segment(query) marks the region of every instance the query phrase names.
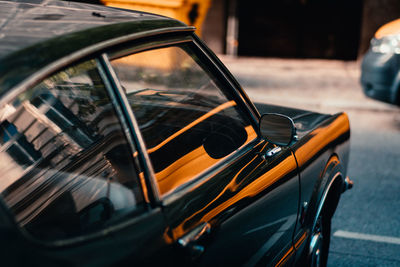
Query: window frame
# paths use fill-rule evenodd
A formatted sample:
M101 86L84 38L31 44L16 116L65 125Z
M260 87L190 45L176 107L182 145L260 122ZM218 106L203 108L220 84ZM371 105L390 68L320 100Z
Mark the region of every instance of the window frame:
M260 143L262 138L259 132L258 122L260 115L232 75L224 68L222 63L215 61L216 56L211 54L210 50L206 50L205 46L195 34L181 36L175 36L155 39L150 42L145 38L134 44L127 43L122 46L108 50L103 57L114 79L114 84L125 107L128 110L130 119L135 127L134 134L140 143L140 152L147 166L148 181L150 181L156 203L161 201L161 205L169 203L180 197L188 192L193 190L201 183L212 178L214 174L222 170L233 163L237 159L241 157L252 149L256 144ZM154 172L153 165L147 152L143 137L137 122L117 75L110 62L112 60L137 53L169 47L179 47L180 44L188 44L193 53L195 54L214 77L220 81L223 85L220 89L224 94L228 94L236 102L237 106L247 118L257 135L257 137L228 156L195 176L189 181L183 184L163 195L160 194Z
M119 124L128 144L128 149L132 157L132 163L135 169L141 196L143 200L137 207L134 212L134 216L127 218L110 226L89 233L67 238L49 241L38 239L31 234L24 228L20 227L14 216L1 196L0 198L0 205L6 216L21 237L26 240L41 247L55 248L56 247L63 247L82 244L88 242L100 239L136 223L141 220L149 214L149 201L146 195L147 189L143 187L143 182L139 175L142 168L138 161L134 156L138 151L133 141L134 137L129 128L129 122L123 110L123 106L118 102L113 83L109 76L107 67L104 63L102 55L94 54L95 55L80 58L75 61L68 61L68 63L47 73L47 75L24 87L19 89L17 93L14 92L11 96L6 99L2 99L1 104L5 104L10 103L21 94L33 88L50 77L64 70L90 60L94 60L102 82L110 99L110 103L114 108Z

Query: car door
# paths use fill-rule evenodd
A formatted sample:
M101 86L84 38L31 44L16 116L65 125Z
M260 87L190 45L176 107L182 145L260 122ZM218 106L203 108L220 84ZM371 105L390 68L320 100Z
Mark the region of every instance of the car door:
M292 236L297 219L299 192L299 184L296 162L289 148L277 148L260 137L258 133L257 124L244 100L244 96L239 94L220 65L214 63L190 37L186 37L152 41L151 45L146 46L145 42L109 53L111 64L121 84L120 88L135 117L151 168L151 178L157 186L160 203L169 226L166 237L176 244L179 257L203 265L254 265L261 263L270 265L287 263L293 253ZM269 153L275 147L277 154Z
M136 148L133 144L122 109L118 106L104 70L96 59L77 63L60 71L18 94L10 101L1 107L0 140L1 167L0 172L0 193L2 206L8 219L2 219L0 223L1 231L8 234L2 235L0 252L3 266L111 266L128 264L156 264L165 263L171 246L165 242L164 235L167 225L160 207L151 207L148 199L146 187L141 181L143 167L137 158Z

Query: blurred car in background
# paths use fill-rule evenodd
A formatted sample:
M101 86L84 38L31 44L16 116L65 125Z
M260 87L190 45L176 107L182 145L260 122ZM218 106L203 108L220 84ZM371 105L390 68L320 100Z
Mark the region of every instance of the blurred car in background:
M361 82L365 95L374 99L396 105L400 105L400 52L400 18L384 25L378 29L371 41L370 48L363 58L362 65Z

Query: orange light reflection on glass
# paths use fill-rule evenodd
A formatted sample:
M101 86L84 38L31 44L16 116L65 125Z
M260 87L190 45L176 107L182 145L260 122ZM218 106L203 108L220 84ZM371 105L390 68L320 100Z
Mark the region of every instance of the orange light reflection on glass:
M183 184L210 167L219 161L220 161L224 158L218 159L214 159L209 156L202 146L201 146L196 149L188 153L171 164L163 170L155 174L161 195L167 193L178 186ZM246 130L248 138L244 144L256 138L257 135L252 126L246 126Z
M153 148L149 148L147 151L149 154L159 149L166 144L178 136L182 134L195 126L210 117L225 109L236 105L237 104L233 101L229 101L229 102L224 103L213 109L197 119L178 131L173 134L164 140L159 144Z
M202 146L198 148L182 157L177 160L163 170L155 174L158 184L160 192L162 195L179 186L191 179L192 177L206 169L210 166L219 161L219 160L210 158Z
M188 181L217 162L223 159L214 159L209 156L202 146L200 146L177 160L161 171L155 174L159 189L160 194L163 195ZM212 116L230 107L236 106L235 101L229 101L222 104L203 115L167 138L157 145L146 150L150 154L160 149L171 141ZM257 135L252 126L247 126L245 129L247 133L247 138L244 144L246 144L257 137Z

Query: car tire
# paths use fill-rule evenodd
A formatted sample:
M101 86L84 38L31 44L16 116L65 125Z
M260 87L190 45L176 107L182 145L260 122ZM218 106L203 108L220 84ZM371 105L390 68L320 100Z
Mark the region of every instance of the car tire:
M309 249L309 266L314 267L323 267L327 266L327 262L329 250L331 230L331 217L326 213L322 211L318 218L314 227L310 238Z

